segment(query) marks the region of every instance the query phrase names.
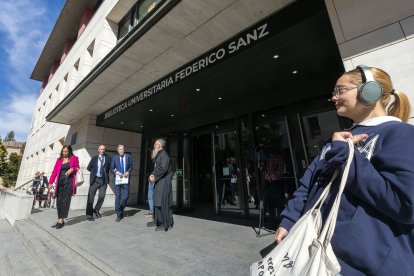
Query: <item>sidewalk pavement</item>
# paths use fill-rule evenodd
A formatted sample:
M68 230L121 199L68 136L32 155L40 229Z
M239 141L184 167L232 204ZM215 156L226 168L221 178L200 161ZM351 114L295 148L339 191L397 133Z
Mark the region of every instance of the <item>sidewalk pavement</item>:
M166 232L162 231L157 232L145 225L151 219L144 216L145 210L134 208L126 208L125 217L121 222L115 222L116 215L112 209L101 210L102 218L92 221L85 221L85 210L71 210L65 225L61 230L50 227L57 222L57 209L43 209L33 210L30 219L36 224L87 259L96 264L106 273L110 275L249 275L249 268L251 264L261 258L260 251L270 245L273 241L273 235L258 238L253 228L244 226L178 215L174 215L174 228Z

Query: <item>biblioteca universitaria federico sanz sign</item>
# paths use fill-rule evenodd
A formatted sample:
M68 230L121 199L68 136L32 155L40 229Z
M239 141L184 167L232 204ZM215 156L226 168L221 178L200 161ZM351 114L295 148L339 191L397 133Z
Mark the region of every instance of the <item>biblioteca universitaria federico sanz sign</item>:
M154 95L155 94L203 69L237 52L262 39L270 34L268 27L268 23L264 23L259 26L233 39L224 45L217 48L204 55L200 58L186 66L183 67L159 81L120 103L106 112L103 119L106 120L119 113Z

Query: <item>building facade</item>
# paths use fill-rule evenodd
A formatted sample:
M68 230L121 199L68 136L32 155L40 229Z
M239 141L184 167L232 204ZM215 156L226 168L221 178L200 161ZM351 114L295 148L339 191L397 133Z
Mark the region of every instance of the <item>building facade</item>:
M334 131L349 126L351 122L337 116L333 105L329 100L336 79L345 71L362 64L379 67L391 74L396 90L404 91L413 100L414 83L408 74L414 70L414 2L406 0L386 1L327 0L323 1L263 0L254 1L240 0L201 1L185 0L113 0L95 1L67 0L34 69L31 78L43 82L23 158L17 185L30 180L36 171L44 171L50 176L56 158L64 144L71 144L80 161L84 176L88 177L86 167L100 144L105 144L110 154L115 154L117 145L122 143L133 156L135 168L132 174L130 204L144 204L146 199L149 152L155 137L165 137L175 173L173 178L174 204L178 210L207 209L214 213L246 217L257 216L258 201L274 193L269 183L282 186L281 200L293 193L305 168L318 153L321 145ZM85 208L88 186L86 182L78 188L78 196L73 199L71 209ZM113 187L111 183L105 205L113 206Z

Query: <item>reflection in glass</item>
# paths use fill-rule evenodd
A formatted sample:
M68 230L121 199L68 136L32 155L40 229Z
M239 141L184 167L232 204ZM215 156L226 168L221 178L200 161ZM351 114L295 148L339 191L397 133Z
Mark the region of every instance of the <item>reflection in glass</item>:
M242 181L238 177L238 169L236 157L237 135L233 130L221 133L215 133L214 138L215 154L217 185L217 201L219 209L228 211L233 210L240 210L240 203L242 199L240 192L241 190L239 186L242 185Z
M255 157L257 172L258 186L258 199L263 202L264 222L267 227L273 229L278 225L280 213L284 208L289 197L296 188L295 181L288 130L287 122L284 116L278 116L278 114L269 113L264 116L263 115L255 117L255 132L256 138Z
M309 163L321 152L322 148L326 141L330 139L333 133L340 130L340 126L338 118L335 109L330 111L310 114L308 115L303 115L302 118L304 137L305 142L306 146L306 151Z

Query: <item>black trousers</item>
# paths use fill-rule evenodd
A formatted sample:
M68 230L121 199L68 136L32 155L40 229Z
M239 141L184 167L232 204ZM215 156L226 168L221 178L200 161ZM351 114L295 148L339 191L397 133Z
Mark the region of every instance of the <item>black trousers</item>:
M93 183L90 185L88 193L88 197L86 209L86 215L91 216L93 216L93 211L96 210L100 210L103 204L105 198L107 186L109 186L105 183L104 183L102 178L100 178L96 177ZM96 204L94 209L93 207L94 200L97 190L99 190L97 203Z
M163 224L163 218L162 214L161 207L158 207L154 206L154 217L156 221L157 225L158 226L164 225Z

